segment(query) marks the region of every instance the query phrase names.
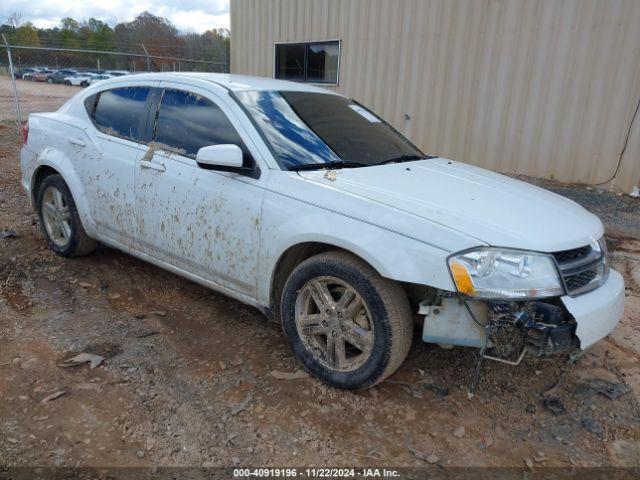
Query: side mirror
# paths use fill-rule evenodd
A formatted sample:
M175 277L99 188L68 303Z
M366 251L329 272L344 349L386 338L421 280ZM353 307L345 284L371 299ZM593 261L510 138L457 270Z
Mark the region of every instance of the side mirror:
M233 168L242 168L243 164L243 152L237 145L231 144L223 144L219 145L213 145L200 148L197 153L196 158L197 163L204 168L211 167L215 168L216 167L222 167L226 169Z

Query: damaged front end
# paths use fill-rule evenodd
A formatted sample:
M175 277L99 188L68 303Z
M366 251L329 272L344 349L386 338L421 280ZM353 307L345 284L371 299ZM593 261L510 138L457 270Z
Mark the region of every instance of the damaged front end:
M419 313L424 315L423 341L444 345L472 346L482 349L482 357L512 364L519 364L526 353L541 356L570 351L577 348L585 349L603 337L613 329L621 317L624 300L624 286L620 275L609 268L604 237L582 247L548 254L507 248L477 247L448 256L448 265L456 291L438 291L435 295L421 303Z
M527 353L537 356L549 355L568 351L579 348L579 341L575 334L576 330L576 322L562 306L544 301L531 301L527 302L488 302L488 322L486 326L487 337L491 345L484 357L500 361L517 362Z
M576 333L576 321L561 303L553 299L542 301L469 301L449 292L440 292L435 302L431 305L421 304L419 313L424 315L423 333L422 337L425 342L438 344L444 347L456 345L481 348L485 358L511 364L519 364L525 354L542 356L571 351L580 347L580 343Z

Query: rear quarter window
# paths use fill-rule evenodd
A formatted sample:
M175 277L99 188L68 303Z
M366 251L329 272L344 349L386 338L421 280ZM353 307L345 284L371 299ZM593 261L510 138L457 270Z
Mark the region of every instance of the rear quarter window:
M85 107L97 129L106 134L137 142L142 142L148 110L147 100L151 91L151 87L124 87L103 91L97 94L92 102L89 96L85 101Z
M88 115L93 120L96 101L98 97L98 94L93 94L85 99L84 101L84 105Z

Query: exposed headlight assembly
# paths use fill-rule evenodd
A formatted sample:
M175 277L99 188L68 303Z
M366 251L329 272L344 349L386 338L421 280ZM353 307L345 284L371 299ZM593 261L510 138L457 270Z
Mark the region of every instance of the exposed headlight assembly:
M564 291L555 264L549 255L539 253L508 249L487 247L477 249L453 255L448 260L449 268L458 291L466 296L481 299L509 299L513 300L550 297L563 295Z

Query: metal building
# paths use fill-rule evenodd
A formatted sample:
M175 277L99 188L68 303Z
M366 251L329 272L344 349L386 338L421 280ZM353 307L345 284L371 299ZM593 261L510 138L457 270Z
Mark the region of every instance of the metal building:
M324 84L370 107L426 151L499 171L591 184L605 184L629 192L640 178L640 114L634 116L640 101L640 0L231 0L231 72L292 79Z

